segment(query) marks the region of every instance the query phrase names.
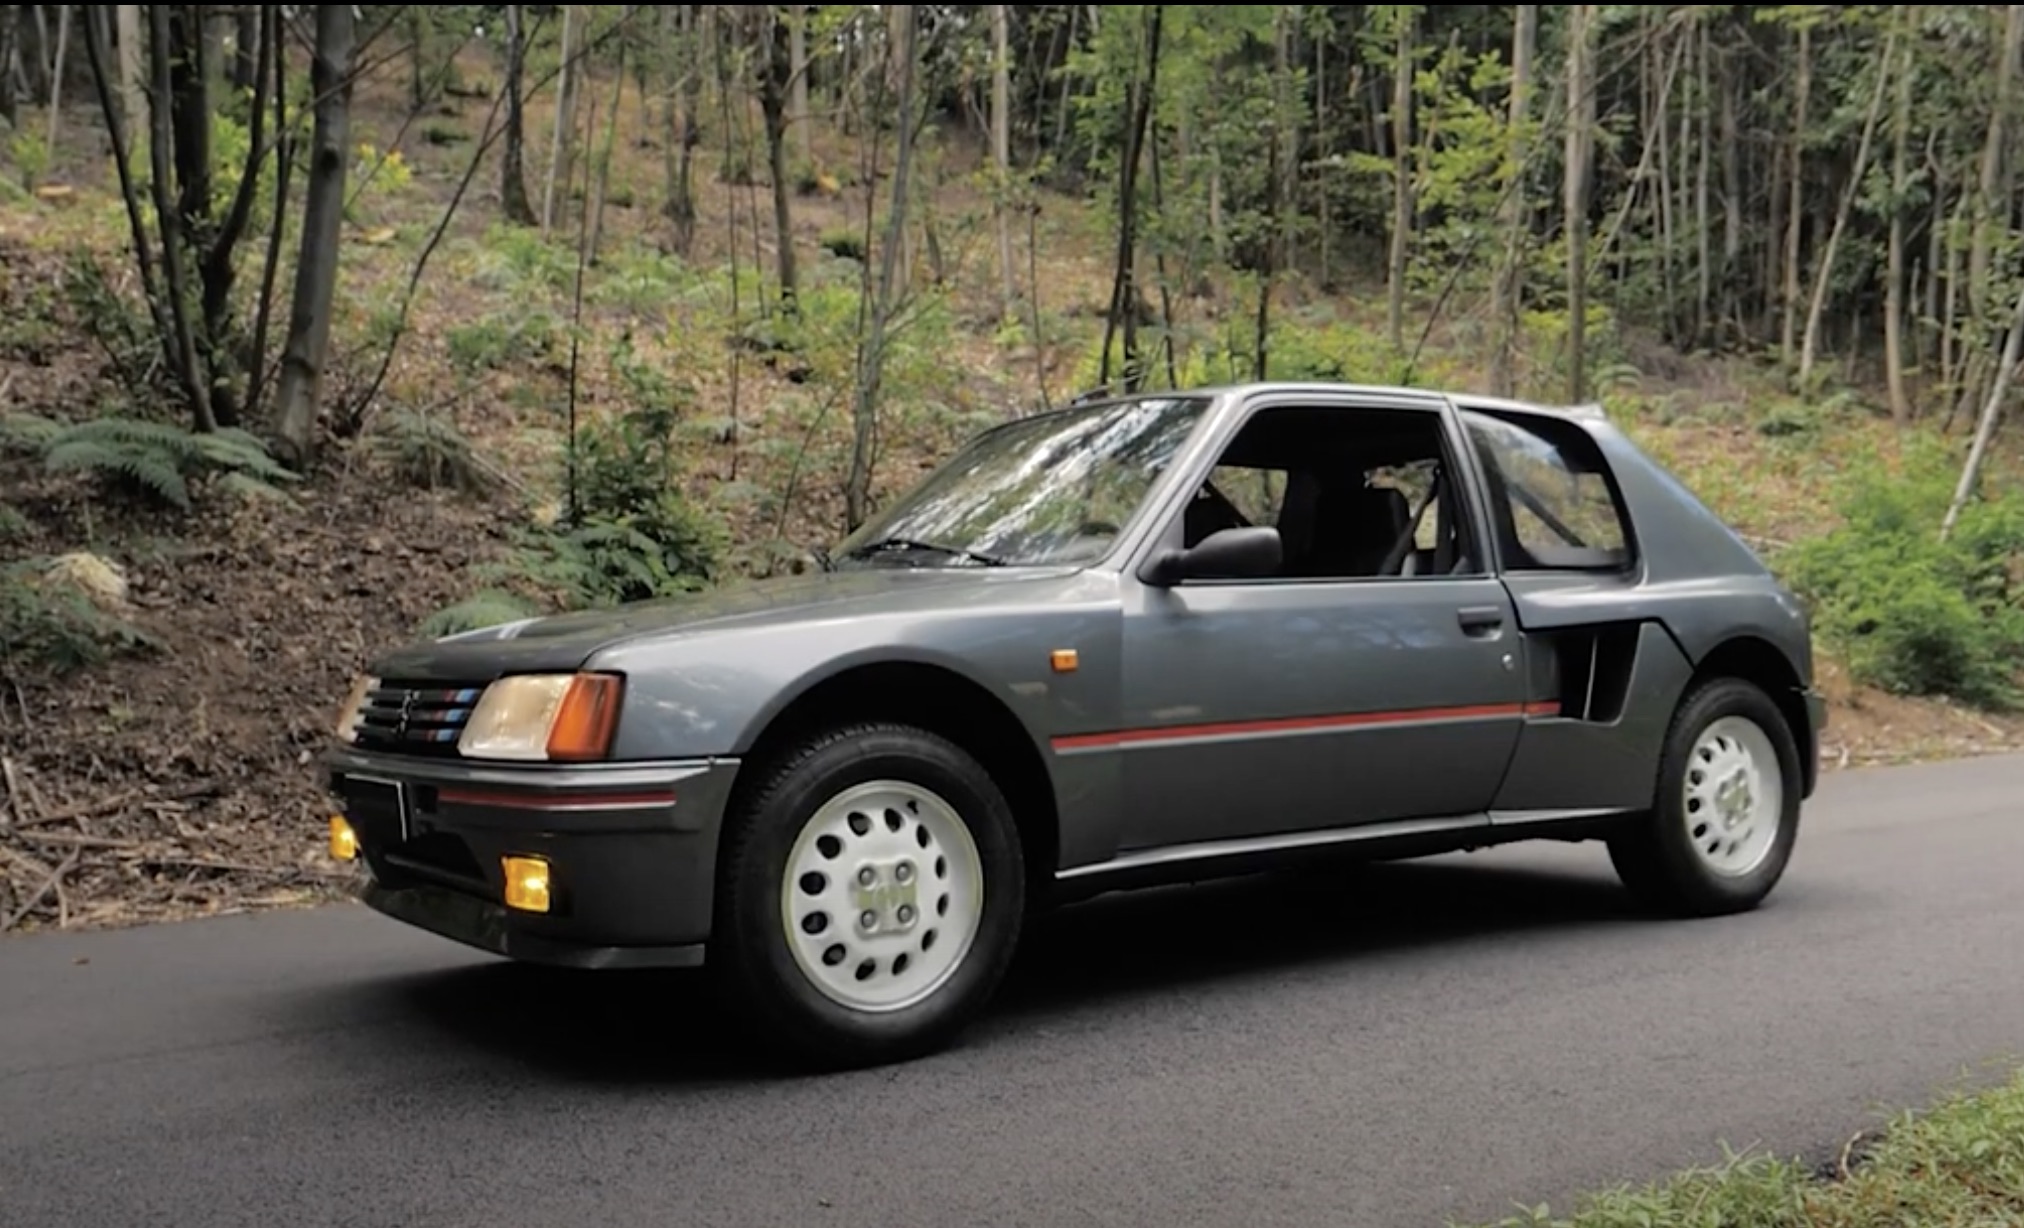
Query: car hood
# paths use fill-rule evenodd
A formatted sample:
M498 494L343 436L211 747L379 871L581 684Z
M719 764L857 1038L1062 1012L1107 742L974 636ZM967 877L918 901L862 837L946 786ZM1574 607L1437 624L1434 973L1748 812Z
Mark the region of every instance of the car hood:
M1077 573L1077 568L876 567L731 584L697 593L517 621L404 646L375 659L369 670L378 677L477 683L508 673L576 669L593 653L642 637L780 626L868 616L928 612L979 601L996 604L1022 589L1058 584Z

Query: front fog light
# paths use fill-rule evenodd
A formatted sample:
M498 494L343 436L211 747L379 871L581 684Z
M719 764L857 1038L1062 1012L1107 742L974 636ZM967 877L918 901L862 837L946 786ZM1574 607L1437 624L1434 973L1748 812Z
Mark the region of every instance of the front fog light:
M539 857L509 855L502 858L504 881L503 901L510 910L545 914L551 907L549 862Z
M331 816L329 826L329 853L336 860L347 862L354 861L359 854L359 842L356 832L344 817L338 816Z

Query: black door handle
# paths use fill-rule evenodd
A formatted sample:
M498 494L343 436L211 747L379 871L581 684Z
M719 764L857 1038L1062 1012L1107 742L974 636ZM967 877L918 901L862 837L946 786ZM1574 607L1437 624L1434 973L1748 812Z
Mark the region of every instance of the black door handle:
M1473 632L1497 628L1503 624L1504 618L1503 610L1496 606L1463 607L1457 611L1457 618L1460 625L1465 631Z

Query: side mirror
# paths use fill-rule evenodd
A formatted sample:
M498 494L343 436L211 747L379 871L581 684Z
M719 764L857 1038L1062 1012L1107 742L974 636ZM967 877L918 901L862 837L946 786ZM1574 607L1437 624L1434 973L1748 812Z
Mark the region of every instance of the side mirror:
M1268 577L1277 574L1283 559L1282 542L1277 529L1269 525L1223 529L1209 535L1190 549L1168 551L1154 558L1144 576L1147 582L1159 587L1169 587L1187 579L1247 579Z

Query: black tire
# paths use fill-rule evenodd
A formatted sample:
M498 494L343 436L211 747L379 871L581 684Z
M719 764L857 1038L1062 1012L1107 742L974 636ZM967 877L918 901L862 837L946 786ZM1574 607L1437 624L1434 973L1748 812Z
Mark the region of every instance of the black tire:
M768 762L751 765L761 776L727 820L720 848L708 963L731 996L733 1007L774 1047L799 1064L842 1069L905 1060L943 1048L984 1009L1002 980L1020 936L1026 905L1025 867L1015 820L1001 791L973 757L946 739L918 728L880 722L838 727L812 736ZM924 1000L886 1011L857 1010L825 995L795 961L783 917L783 884L789 856L804 827L827 801L855 785L878 780L902 781L931 791L952 806L975 846L982 882L982 909L971 945L946 979Z
M1799 828L1801 767L1796 740L1782 711L1760 687L1739 678L1719 677L1697 686L1683 699L1668 730L1661 759L1653 810L1608 840L1609 855L1621 881L1642 906L1662 914L1686 917L1728 915L1757 908L1781 879L1792 854ZM1765 856L1745 873L1718 874L1695 850L1683 791L1695 746L1709 726L1726 717L1745 717L1767 735L1775 754L1781 794L1777 831Z

